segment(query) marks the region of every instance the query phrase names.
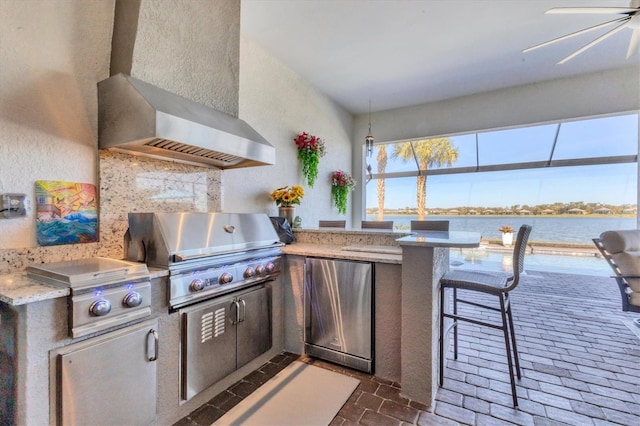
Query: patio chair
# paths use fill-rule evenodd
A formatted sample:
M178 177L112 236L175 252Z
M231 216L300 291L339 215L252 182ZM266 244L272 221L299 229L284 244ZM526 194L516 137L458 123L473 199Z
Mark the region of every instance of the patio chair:
M319 227L322 228L328 228L326 227L335 228L345 228L346 226L346 220L320 220L319 223Z
M454 359L458 358L458 321L470 322L474 324L502 330L504 338L510 378L513 403L514 407L518 407L515 379L515 374L520 380L521 374L513 322L509 293L516 288L519 282L520 276L524 269L524 259L528 239L532 229L531 225L522 225L519 230L513 250L513 272L509 273L478 270L455 269L446 273L440 281L440 319L439 342L439 385L443 387L444 377L444 339L452 327L454 332ZM475 318L459 315L458 310L458 303L470 305L477 307L500 312L501 316L501 324L492 323L485 320L486 316ZM499 308L459 298L457 290L463 290L497 296L499 303ZM445 312L445 289L452 289L453 297L453 313ZM445 332L444 325L445 317L454 320Z
M449 220L412 220L410 227L411 231L449 231Z
M389 230L393 229L394 222L392 221L362 221L361 226L362 229L389 229Z
M612 278L615 278L620 290L622 303L622 310L630 312L640 312L640 230L622 230L618 231L605 231L599 237L592 240L615 274Z

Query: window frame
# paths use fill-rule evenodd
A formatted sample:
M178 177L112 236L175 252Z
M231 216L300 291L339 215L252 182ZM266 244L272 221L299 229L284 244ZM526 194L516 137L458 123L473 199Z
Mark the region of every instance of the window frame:
M640 111L635 111L611 114L554 121L542 123L513 126L497 129L489 129L477 131L435 136L428 136L395 141L378 142L374 145L391 145L438 138L462 136L470 134L475 135L476 166L456 167L432 168L425 170L420 170L416 159L416 170L408 171L379 173L367 172L367 180L423 176L485 172L557 167L598 165L607 164L638 163L638 146L635 154L564 159L553 159L553 157L560 133L562 124L613 117L636 115L638 118L636 122L637 129L640 129ZM478 144L478 134L494 132L504 130L521 129L553 124L557 126L554 139L551 148L548 159L540 161L521 162L484 165L479 165ZM363 156L363 170L371 170L367 166L367 157ZM376 164L374 160L371 164Z

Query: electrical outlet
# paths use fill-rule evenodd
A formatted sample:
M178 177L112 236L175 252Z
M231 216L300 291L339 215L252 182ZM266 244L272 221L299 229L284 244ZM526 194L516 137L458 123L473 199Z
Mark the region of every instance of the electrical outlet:
M13 193L14 194L2 194L2 201L0 210L2 213L4 218L14 218L24 216L26 216L26 195Z

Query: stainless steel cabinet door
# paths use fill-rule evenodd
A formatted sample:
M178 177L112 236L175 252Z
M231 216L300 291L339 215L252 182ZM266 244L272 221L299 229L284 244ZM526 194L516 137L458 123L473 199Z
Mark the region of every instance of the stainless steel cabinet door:
M372 356L371 336L372 332L372 279L371 264L359 262L309 258L305 261L307 272L305 294L306 321L305 342L333 350L368 359Z
M233 323L236 315L234 303L234 297L223 297L207 303L203 303L181 310L183 323L182 344L182 396L186 401L232 372L236 370L236 331Z
M156 319L68 346L57 354L57 364L60 424L65 425L145 425L153 423L156 416L156 379L157 335L158 323Z
M239 308L239 321L237 324L237 367L239 368L246 364L271 348L272 344L271 303L271 286L266 286L238 296L237 301Z

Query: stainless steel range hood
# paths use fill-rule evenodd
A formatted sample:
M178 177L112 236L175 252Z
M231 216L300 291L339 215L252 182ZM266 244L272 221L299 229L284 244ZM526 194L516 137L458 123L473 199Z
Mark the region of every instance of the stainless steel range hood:
M99 147L156 158L209 167L224 169L275 164L275 148L270 144L243 120L190 100L124 74L117 74L98 83L99 121Z

